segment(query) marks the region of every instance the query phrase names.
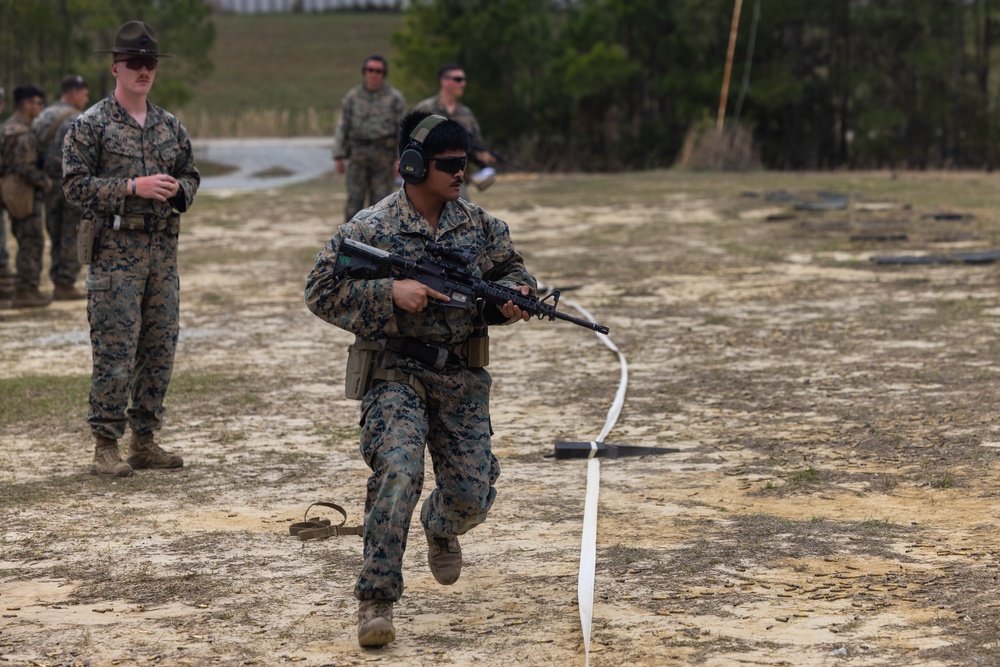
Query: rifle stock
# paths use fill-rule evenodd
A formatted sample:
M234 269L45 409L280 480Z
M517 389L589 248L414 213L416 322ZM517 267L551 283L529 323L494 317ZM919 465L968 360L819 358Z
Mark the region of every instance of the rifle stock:
M449 297L449 301L434 301L446 307L466 308L469 303L479 298L500 308L509 301L538 319L559 319L606 335L609 331L608 327L557 311L559 292L554 289L546 299L553 298L552 303L530 295L524 295L518 290L474 276L467 267L474 258L474 253L458 248L451 248L431 242L425 244L426 255L418 260L409 260L355 240L344 238L339 246L335 266L338 272L346 271L355 276L364 278L388 272L403 278L413 279Z

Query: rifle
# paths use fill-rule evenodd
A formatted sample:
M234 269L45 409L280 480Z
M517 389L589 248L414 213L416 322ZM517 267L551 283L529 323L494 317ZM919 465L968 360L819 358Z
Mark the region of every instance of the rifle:
M523 310L540 319L561 319L606 335L609 331L608 327L568 315L557 310L560 290L554 290L542 300L530 295L525 296L518 290L477 277L467 268L475 258L475 253L467 249L446 247L428 240L425 245L426 255L417 261L408 260L388 252L345 237L339 246L335 266L338 273L346 271L353 276L363 278L376 275L387 269L402 278L413 279L450 298L448 302L433 300L443 306L465 309L470 302L480 299L499 307L510 301Z

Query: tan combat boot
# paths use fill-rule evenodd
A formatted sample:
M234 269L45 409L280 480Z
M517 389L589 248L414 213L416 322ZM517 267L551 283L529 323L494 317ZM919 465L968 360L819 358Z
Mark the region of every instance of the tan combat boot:
M181 456L163 450L155 441L152 433L138 434L133 432L130 440L129 447L130 454L127 461L134 469L149 468L157 469L172 468L178 468L183 466L183 460Z
M11 303L11 307L16 309L21 308L30 308L47 306L51 303L52 299L41 294L37 288L33 287L19 287L15 289L15 293Z
M56 284L53 290L53 301L61 301L82 300L87 298L87 294L72 285Z
M359 607L358 643L363 647L381 647L395 640L395 631L392 623L393 615L393 602L385 600L361 600Z
M432 574L439 583L445 585L454 584L460 577L462 565L462 553L457 537L445 538L434 537L425 531L428 544L428 561Z
M95 435L96 442L93 462L90 473L104 476L125 477L130 476L133 471L132 467L122 459L115 439Z

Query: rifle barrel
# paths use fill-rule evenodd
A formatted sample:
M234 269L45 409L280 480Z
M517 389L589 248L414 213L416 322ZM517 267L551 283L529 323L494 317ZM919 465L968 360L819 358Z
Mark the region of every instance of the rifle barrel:
M555 317L592 330L598 333L606 335L609 333L609 327L592 322L579 318L557 311L552 311L551 316Z

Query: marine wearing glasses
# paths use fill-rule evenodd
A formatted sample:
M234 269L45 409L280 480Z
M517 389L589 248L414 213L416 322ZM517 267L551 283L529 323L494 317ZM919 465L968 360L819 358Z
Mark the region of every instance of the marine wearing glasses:
M157 58L151 57L133 57L131 58L116 59L112 62L117 63L124 63L126 68L135 71L140 71L144 68L149 71L153 71L157 68L158 62Z
M468 156L452 156L450 157L439 157L425 158L429 162L434 162L435 169L446 174L453 175L460 171L464 171L468 163Z

